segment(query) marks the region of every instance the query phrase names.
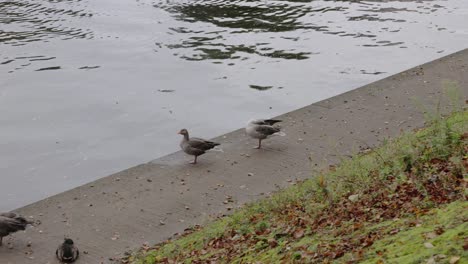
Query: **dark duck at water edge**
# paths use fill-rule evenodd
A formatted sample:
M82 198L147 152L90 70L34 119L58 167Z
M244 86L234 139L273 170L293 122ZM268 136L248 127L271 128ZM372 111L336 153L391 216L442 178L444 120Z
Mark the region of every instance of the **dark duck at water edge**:
M195 156L194 161L190 163L192 164L196 164L197 162L197 157L205 153L216 146L221 145L218 143L199 138L193 137L189 137L189 133L188 133L187 129L182 129L177 133L183 135L183 138L180 144L181 149L187 154Z
M78 258L79 256L79 252L78 248L74 245L74 241L72 239L66 238L65 238L63 243L59 245L59 246L56 251L56 255L59 261L63 263L71 263L75 262Z
M28 225L32 225L33 223L27 220L23 217L15 213L11 212L7 212L5 213L0 213L0 246L2 246L2 243L3 237L7 236L18 231L25 230L27 226Z
M246 134L253 138L258 139L258 146L255 148L259 149L261 148L261 144L262 140L272 135L280 132L280 128L272 125L274 125L274 124L282 121L283 120L267 119L255 119L249 121L246 127Z

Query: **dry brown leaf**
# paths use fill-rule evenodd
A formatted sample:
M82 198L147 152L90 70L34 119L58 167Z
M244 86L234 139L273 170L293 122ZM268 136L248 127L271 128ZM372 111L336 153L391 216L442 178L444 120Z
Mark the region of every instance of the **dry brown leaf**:
M293 237L296 239L302 238L303 237L305 232L304 229L299 229L297 230L293 233Z
M268 242L269 246L273 248L277 246L278 244L278 242L274 239L269 239Z

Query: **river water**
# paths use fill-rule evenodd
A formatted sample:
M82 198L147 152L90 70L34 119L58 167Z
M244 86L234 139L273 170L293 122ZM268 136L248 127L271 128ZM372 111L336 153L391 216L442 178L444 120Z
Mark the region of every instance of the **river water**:
M243 126L251 117L271 117L347 91L397 72L468 47L468 0L429 1L419 0L380 1L242 0L165 0L2 0L0 7L0 210L13 209L177 150L180 136L175 133L186 127L196 135L209 138Z

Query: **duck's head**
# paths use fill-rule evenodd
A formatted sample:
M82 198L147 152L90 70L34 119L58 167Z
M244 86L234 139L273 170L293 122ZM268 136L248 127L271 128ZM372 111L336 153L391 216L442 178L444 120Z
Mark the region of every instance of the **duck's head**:
M178 133L178 134L186 136L187 134L188 136L188 132L187 129L181 129Z
M64 240L64 244L71 245L75 244L74 243L74 241L73 240L69 238L65 238Z

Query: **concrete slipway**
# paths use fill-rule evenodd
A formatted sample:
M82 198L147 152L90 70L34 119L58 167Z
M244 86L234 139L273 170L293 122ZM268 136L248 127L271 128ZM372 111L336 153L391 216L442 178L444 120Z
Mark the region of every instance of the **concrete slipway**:
M280 116L284 121L282 125L287 136L274 138L265 142L263 150L251 149L257 142L246 137L241 129L213 139L222 143L223 152L213 152L202 156L196 166L186 164L191 158L180 152L175 153L112 175L21 208L17 212L41 221L41 225L13 235L5 240L4 246L0 248L0 263L35 263L57 263L54 257L55 248L66 235L74 239L82 253L78 263L108 263L112 257L116 257L128 250L135 249L146 242L157 243L194 224L200 224L210 220L215 215L226 213L228 209L259 198L281 187L286 187L297 179L311 177L313 168L336 162L339 156L348 155L362 148L375 146L385 138L395 136L404 131L423 126L424 120L418 104L433 108L442 95L442 84L444 80L457 81L465 99L468 95L468 49L395 75L352 91ZM225 204L226 196L232 196L233 203ZM445 107L449 104L444 100L441 105Z

